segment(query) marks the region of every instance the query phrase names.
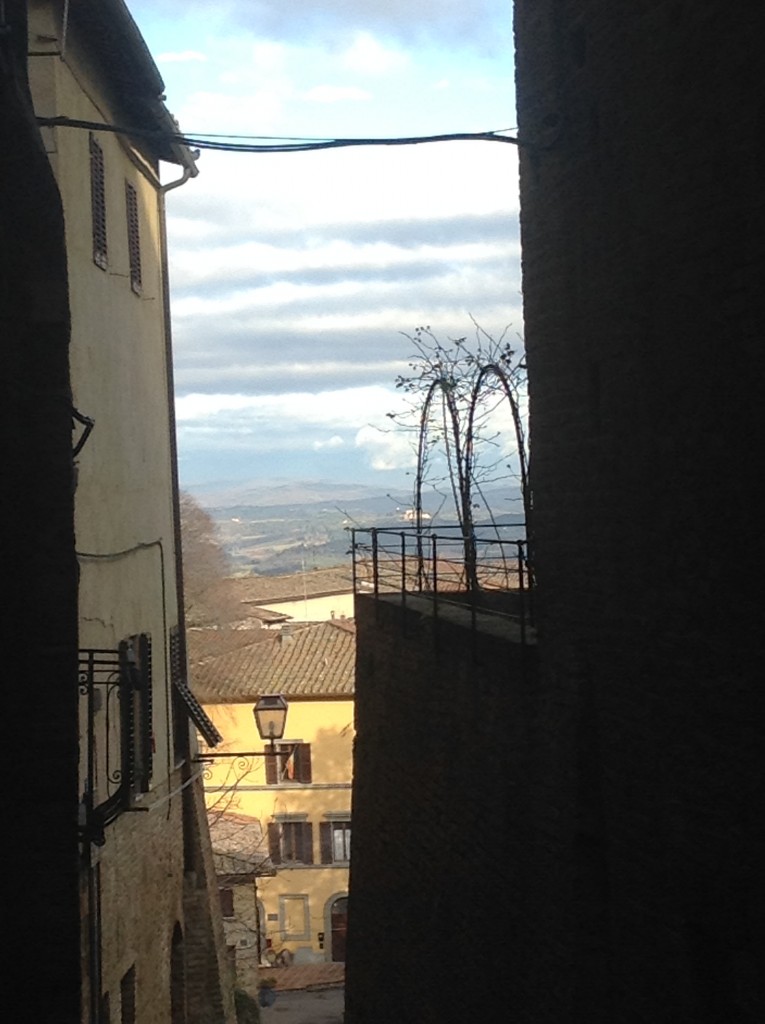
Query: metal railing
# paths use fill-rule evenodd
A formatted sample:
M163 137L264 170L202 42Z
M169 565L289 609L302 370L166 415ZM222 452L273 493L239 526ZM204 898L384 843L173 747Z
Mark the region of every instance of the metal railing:
M438 618L443 605L469 608L474 629L480 614L498 616L517 623L522 644L528 642L528 630L533 627L533 577L527 541L521 524L482 525L466 533L458 526L383 528L351 528L354 593L373 595L375 599L397 595L405 608L409 594L431 600L433 615Z

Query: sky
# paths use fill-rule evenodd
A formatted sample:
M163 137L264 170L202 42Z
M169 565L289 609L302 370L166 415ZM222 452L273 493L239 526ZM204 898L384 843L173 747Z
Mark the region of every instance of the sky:
M387 490L410 487L413 456L410 436L390 430L389 412L401 408L395 378L406 371L413 349L407 336L426 324L441 338L474 337L474 321L491 334L521 335L517 152L511 144L474 141L281 153L201 153L198 177L167 194L168 228L180 476L182 487L285 479L364 483ZM126 0L167 86L166 103L185 133L292 138L389 138L513 129L515 122L511 0L263 0ZM166 181L179 175L172 165L162 174Z

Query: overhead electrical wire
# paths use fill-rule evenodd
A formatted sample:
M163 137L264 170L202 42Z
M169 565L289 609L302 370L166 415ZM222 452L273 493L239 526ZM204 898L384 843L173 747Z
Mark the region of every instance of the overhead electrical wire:
M367 146L399 146L451 141L487 141L521 145L517 137L503 134L507 129L475 133L447 133L434 135L387 138L344 138L326 139L286 137L204 134L197 137L180 133L171 133L161 130L141 129L59 116L37 118L37 123L44 127L67 127L141 137L193 149L244 153L293 152Z

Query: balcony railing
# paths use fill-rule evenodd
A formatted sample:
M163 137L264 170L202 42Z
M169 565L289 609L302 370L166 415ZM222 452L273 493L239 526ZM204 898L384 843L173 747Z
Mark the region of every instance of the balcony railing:
M477 527L468 533L458 526L383 528L352 528L353 581L355 593L372 595L376 600L396 598L405 607L410 596L429 599L434 617L443 616L445 607L460 607L469 609L473 629L477 627L480 615L496 616L517 624L522 643L527 643L534 625L533 606L533 576L524 529L516 523Z

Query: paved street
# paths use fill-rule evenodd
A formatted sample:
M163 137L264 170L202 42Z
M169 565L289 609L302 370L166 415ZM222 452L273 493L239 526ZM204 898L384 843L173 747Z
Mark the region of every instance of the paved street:
M333 988L331 989L278 991L274 1006L261 1008L261 1024L342 1024L344 1005L344 988Z

